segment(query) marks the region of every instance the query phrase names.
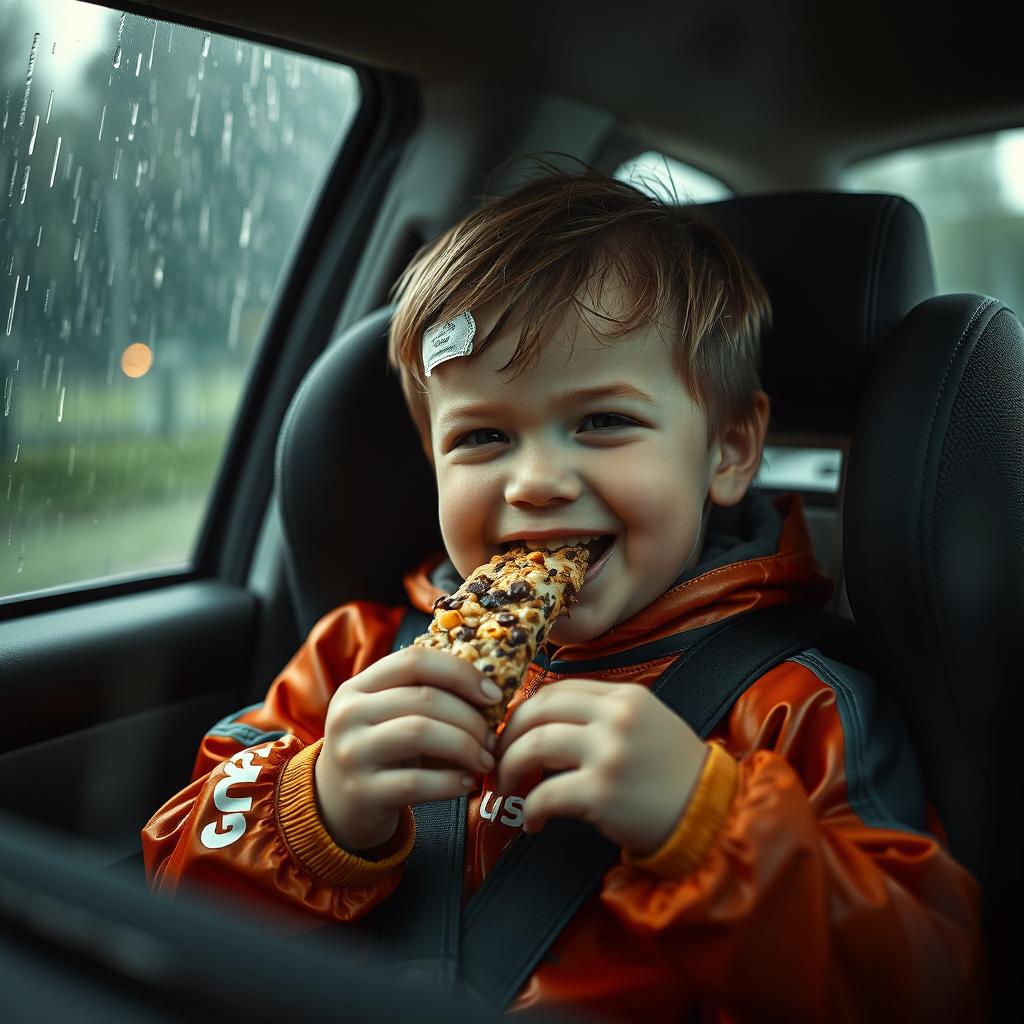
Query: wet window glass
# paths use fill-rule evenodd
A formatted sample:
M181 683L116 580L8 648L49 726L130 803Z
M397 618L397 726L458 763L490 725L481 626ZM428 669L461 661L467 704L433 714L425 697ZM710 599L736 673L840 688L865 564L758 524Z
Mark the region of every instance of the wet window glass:
M360 98L352 69L274 48L68 0L0 0L0 417L0 599L78 583L188 568L266 314L328 170L353 120Z
M850 190L895 193L905 196L919 208L926 223L934 259L939 293L972 292L994 296L1013 308L1019 316L1024 314L1024 130L1017 129L953 140L892 153L860 162L847 169L845 184Z
M656 151L647 151L621 164L615 172L614 176L665 202L680 204L710 202L728 198L732 195L731 190L720 180L696 168Z

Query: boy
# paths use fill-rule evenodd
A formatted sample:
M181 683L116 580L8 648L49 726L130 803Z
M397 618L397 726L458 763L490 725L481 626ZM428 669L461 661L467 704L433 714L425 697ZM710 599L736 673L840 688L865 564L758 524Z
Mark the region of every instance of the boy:
M723 236L622 183L595 175L550 174L468 217L418 256L400 281L388 352L437 479L440 523L448 557L434 556L405 579L409 598L422 612L510 542L535 546L589 536L592 562L572 614L556 621L540 664L531 665L496 738L479 713L499 695L472 665L442 652L412 648L389 654L403 609L356 602L325 615L274 683L264 704L204 738L192 785L166 804L143 831L147 866L154 887L172 891L183 878L210 882L323 919L353 921L395 893L415 838L410 805L469 793L464 898L474 892L520 829L535 832L554 816L582 817L622 848L622 858L556 941L510 1008L565 1005L615 1020L679 1020L700 1005L713 1020L964 1020L978 1017L978 886L940 844L941 827L924 798L905 736L865 676L812 650L767 672L742 695L705 743L648 691L695 628L770 603L827 599L832 587L814 562L797 496L769 501L748 491L760 462L770 405L758 382L759 339L770 308L762 286ZM430 329L464 314L455 346Z

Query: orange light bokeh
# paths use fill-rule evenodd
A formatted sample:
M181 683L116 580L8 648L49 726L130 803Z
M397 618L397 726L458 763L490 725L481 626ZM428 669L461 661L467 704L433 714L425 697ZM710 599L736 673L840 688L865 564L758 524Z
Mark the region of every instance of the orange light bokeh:
M121 368L124 374L131 378L138 378L143 376L151 369L153 358L151 349L145 343L132 343L126 347L122 354L121 361Z

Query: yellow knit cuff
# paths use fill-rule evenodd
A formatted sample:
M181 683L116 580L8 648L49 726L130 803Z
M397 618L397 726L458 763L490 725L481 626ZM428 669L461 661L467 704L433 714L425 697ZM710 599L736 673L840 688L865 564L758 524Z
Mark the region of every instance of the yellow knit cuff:
M623 859L626 864L642 869L664 878L681 878L690 873L700 862L711 848L730 810L737 789L739 772L737 763L724 747L716 743L708 743L708 754L687 805L671 835L659 849L642 858L624 850Z
M409 857L415 841L415 821L410 808L403 808L395 836L372 852L381 859L370 859L350 853L336 844L322 823L316 801L314 775L315 764L323 743L322 739L301 750L284 767L277 796L277 816L281 831L290 849L308 870L324 882L337 887L368 885L385 877Z

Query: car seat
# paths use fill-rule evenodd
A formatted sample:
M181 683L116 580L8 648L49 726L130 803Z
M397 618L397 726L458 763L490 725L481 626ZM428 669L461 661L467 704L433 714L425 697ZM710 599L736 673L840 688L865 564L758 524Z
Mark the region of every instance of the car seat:
M902 711L952 852L983 883L990 954L1000 971L997 935L1009 920L1009 895L1016 883L1016 804L1009 786L1010 695L1024 680L1024 655L1017 636L1024 617L1024 455L1024 328L999 300L968 294L935 297L927 236L917 209L900 197L816 192L743 197L689 208L722 228L757 269L773 301L773 326L763 342L762 384L773 401L768 443L846 450L834 511L836 555L831 561L842 612L855 619L871 670ZM289 588L303 635L329 610L351 599L405 604L402 575L440 547L435 483L385 357L390 308L382 307L343 333L313 365L293 399L279 435L275 477Z

